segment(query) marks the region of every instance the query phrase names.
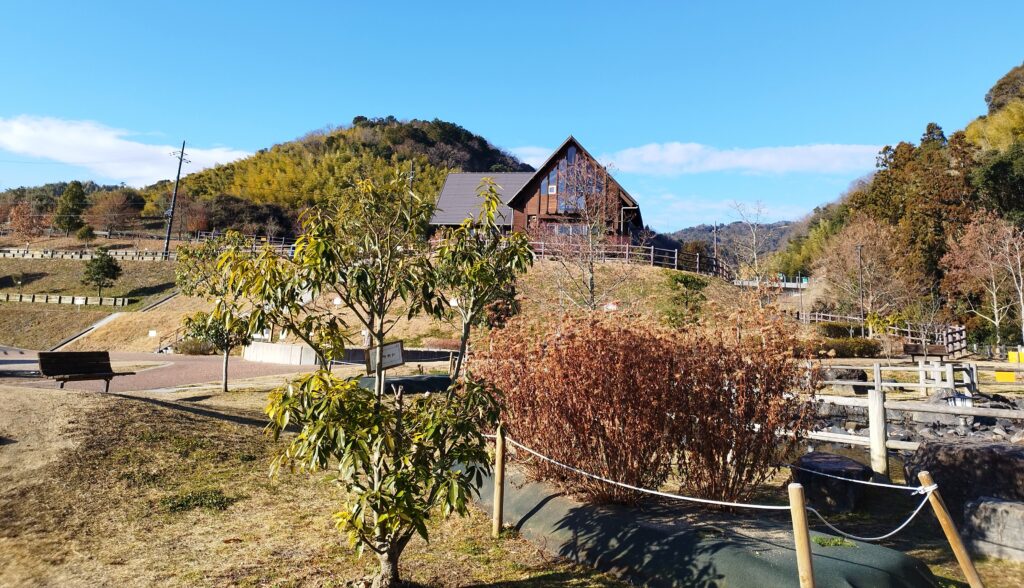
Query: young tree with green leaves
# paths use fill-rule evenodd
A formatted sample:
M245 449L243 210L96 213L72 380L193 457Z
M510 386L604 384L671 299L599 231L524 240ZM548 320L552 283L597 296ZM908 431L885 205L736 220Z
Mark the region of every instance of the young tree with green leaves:
M467 379L460 379L444 393L407 398L399 386L386 395L379 354L374 390L360 388L356 379L340 379L329 371L330 361L340 358L346 337L353 326L367 330L378 352L398 318L424 312L440 315L444 295L462 296L468 309L467 324L475 324L479 311L526 261L519 254L502 252L505 247L521 252L521 245L500 243L494 234L468 235L469 229L448 236L446 251L438 255L439 270L432 263L426 232L434 201L409 190L403 173L380 179L359 181L338 194L333 206L313 209L303 218L303 230L290 259L265 248L255 257L228 250L220 257L220 267L232 275L232 284L250 301L253 319L249 328L283 327L313 347L321 361L321 369L274 393L267 409L276 436L292 425L300 430L275 463L275 471L286 466L311 471L333 469L348 495L335 520L357 550L375 553L380 566L372 586L383 588L399 584L399 560L409 541L417 534L428 540L427 523L439 508L442 515L465 514L469 500L490 468L484 431L496 425L498 405L490 388ZM500 270L485 268L489 253L505 259ZM478 279L493 282L484 291L462 281ZM352 326L338 315L338 305L348 312ZM492 195L486 198L488 210L495 208Z
M502 203L495 184L491 178L484 178L477 191L482 199L481 211L477 219L466 219L457 227L443 232L434 256L436 285L443 303L436 306L440 317L457 317L461 324L460 347L453 378L459 377L467 355L470 329L480 324L486 317L485 311L489 305L504 298L513 291L516 278L532 264L532 254L527 237L521 233L503 234L496 221Z
M226 253L242 258L250 255L253 247L252 242L235 232L228 232L226 235L194 244L180 246L177 250L177 262L175 266L176 285L183 294L213 300L216 305L214 313L199 313L184 320L184 327L189 336L210 342L223 353L222 390L228 392L228 372L230 353L236 346L249 344L253 332L250 326L251 319L246 304L229 271L219 266L219 258Z
M228 392L228 377L229 359L231 351L237 347L247 345L251 342L252 338L244 321L235 320L230 322L230 326L210 313L200 311L184 318L183 323L186 337L207 342L223 354L222 379L222 392Z
M102 290L113 285L122 273L122 269L118 263L109 253L106 247L100 247L93 254L91 259L86 262L85 267L85 272L81 281L84 285L91 285L97 287L98 291L98 296L102 297Z
M67 235L83 226L82 214L88 206L88 201L82 184L78 181L71 181L58 199L53 215L53 223L56 228L63 231Z

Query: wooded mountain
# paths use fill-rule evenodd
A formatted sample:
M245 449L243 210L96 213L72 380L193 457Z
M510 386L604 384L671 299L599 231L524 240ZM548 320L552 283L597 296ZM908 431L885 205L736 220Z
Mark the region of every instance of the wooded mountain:
M717 234L719 256L722 260L734 265L741 261L742 251L749 250L751 241L750 226L740 220L731 223L719 225ZM755 223L758 239L758 254L768 254L777 250L793 224L791 221L781 221L773 223ZM714 225L703 224L678 230L666 235L682 245L697 243L703 243L707 246L702 252L712 253L715 238ZM692 245L688 248L693 249Z
M532 171L531 167L477 135L456 124L436 119L401 121L392 116L377 118L357 116L349 126L328 128L311 132L301 138L262 149L250 157L190 174L182 178L176 215L182 231L236 228L261 235L269 224L272 232L288 232L300 210L336 193L355 179L376 176L386 170L407 170L412 175L414 190L437 194L449 171L499 172ZM0 193L0 203L8 205L28 199L39 214L51 213L57 198L67 184L61 183L31 188L18 188ZM142 216L161 217L167 209L173 181L164 180L137 191L147 201ZM99 186L87 181L83 186L93 202L104 193L122 189L117 186Z

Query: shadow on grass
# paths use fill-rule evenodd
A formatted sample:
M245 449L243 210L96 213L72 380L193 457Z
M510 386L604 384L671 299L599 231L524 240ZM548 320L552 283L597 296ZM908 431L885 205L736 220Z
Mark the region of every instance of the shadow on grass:
M261 418L255 418L196 406L180 404L177 402L160 400L152 398L113 393L108 393L108 395L130 400L142 402L195 415L252 427L264 428L268 424L268 420ZM299 429L288 427L293 432Z
M165 282L163 283L138 287L131 290L123 295L125 298L141 298L168 292L175 287L175 282Z
M15 289L20 288L16 281L21 280L21 286L25 286L48 276L49 274L45 272L25 272L4 276L0 276L0 288L9 289Z

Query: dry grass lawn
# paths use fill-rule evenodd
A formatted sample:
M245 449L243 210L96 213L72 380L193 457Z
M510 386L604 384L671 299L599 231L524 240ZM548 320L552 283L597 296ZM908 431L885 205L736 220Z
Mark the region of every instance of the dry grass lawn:
M342 492L321 476L285 475L275 481L268 477L268 462L278 447L264 435L258 412L238 409L239 400L253 408L263 402L264 392L240 392L226 409L214 395L169 401L53 390L29 390L0 386L0 402L6 407L0 418L0 586L339 586L363 577L374 567L371 558L358 559L334 529L330 514L337 509ZM403 559L403 576L417 584L435 586L610 586L616 582L593 572L549 560L526 541L513 537L496 541L489 538L489 516L476 510L468 519L436 520L431 526L431 543L414 540Z
M209 311L213 305L200 299L179 295L156 308L146 312L129 312L121 314L107 323L68 345L64 350L70 351L91 350L98 350L151 353L155 351L161 337L167 336L181 327L184 316L200 311ZM157 333L156 338L148 336L151 330Z
M66 338L75 334L107 316L117 309L110 307L77 307L69 305L57 305L26 303L0 303L0 345L4 345L37 350L47 350Z
M25 294L40 293L97 296L96 288L81 283L86 261L59 259L5 259L0 259L0 291L11 293L20 292L15 280L21 279L23 283L21 289ZM104 296L136 298L140 300L165 294L174 289L174 267L172 263L158 262L137 262L121 261L122 275L112 287L104 290Z

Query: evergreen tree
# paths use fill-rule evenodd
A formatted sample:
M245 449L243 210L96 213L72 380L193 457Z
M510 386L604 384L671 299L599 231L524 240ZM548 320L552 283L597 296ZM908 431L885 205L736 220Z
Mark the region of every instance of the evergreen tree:
M84 223L81 216L89 204L82 184L78 181L71 181L58 199L54 214L53 224L57 228L64 231L66 235L70 235L71 231L79 229Z
M92 285L98 287L98 296L102 296L102 290L106 287L112 286L117 279L121 276L122 269L116 260L110 256L105 246L97 249L92 258L86 262L85 271L81 282L86 285Z

